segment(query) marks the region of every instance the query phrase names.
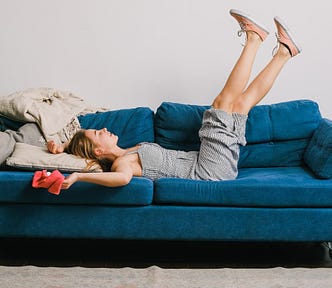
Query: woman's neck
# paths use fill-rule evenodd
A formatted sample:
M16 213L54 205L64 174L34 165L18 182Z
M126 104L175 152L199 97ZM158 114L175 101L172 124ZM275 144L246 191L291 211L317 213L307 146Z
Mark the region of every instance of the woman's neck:
M106 158L112 161L113 161L118 158L127 154L127 153L137 149L137 147L133 147L125 149L121 148L117 146L109 153L104 154L103 158Z

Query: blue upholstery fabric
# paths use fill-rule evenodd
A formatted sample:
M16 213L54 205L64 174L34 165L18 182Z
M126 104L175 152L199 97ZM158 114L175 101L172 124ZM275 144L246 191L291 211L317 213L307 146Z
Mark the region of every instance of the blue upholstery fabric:
M282 167L301 166L303 163L303 155L306 148L308 144L310 139L306 138L307 139L303 139L284 141L273 141L265 143L249 144L245 146L240 146L240 157L238 165L239 168L252 167L275 167L284 166Z
M205 207L154 205L139 207L112 207L100 205L96 206L90 205L35 205L5 204L0 206L0 233L2 237L37 237L93 239L180 240L237 241L329 241L332 237L332 208L269 208Z
M0 203L41 204L70 205L85 205L120 206L141 206L151 204L153 199L153 182L147 178L134 177L128 185L121 187L114 188L102 186L94 184L78 182L68 190L61 190L60 195L53 195L43 188L32 188L31 184L33 176L33 172L19 171L14 171L8 172L4 171L0 173L0 181L1 185L0 194Z
M240 169L238 178L236 180L222 181L206 181L165 178L157 180L155 184L155 193L154 199L155 203L162 204L208 206L264 207L332 207L332 201L331 193L332 187L332 180L321 181L314 176L307 168L301 167L277 167L275 168L246 168Z
M239 167L255 167L286 166L301 165L304 151L308 140L319 123L321 116L317 103L310 100L298 100L268 105L260 105L253 108L250 112L248 116L246 131L247 146L241 148ZM158 108L155 117L155 141L166 148L187 151L194 150L198 151L200 144L198 133L201 126L202 116L204 112L209 106L190 105L178 103L163 102Z
M305 152L304 157L305 162L318 177L328 179L332 178L332 121L327 119L322 119L321 123L316 130Z
M251 110L248 116L246 135L248 144L256 143L260 143L274 141L283 141L307 138L310 138L317 127L321 119L319 108L317 103L310 100L294 100L296 101L291 101L267 105L258 105Z
M6 117L0 115L0 131L4 131L8 129L16 131L17 130L23 125L25 124L25 123L17 121L12 120Z
M178 103L164 102L157 108L155 116L155 141L163 147L176 150L193 151L198 151L200 146L200 140L198 136L198 132L201 126L204 111L210 107L208 106L190 105Z
M113 133L119 136L119 147L126 148L134 146L138 143L143 142L154 142L154 126L153 122L154 114L150 108L142 107L134 108L116 110L89 114L78 117L80 124L83 129L99 129L106 128Z

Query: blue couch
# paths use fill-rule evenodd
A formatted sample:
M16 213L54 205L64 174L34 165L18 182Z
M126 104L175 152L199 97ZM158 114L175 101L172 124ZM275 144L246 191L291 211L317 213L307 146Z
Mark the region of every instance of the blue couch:
M317 103L310 100L298 100L276 104L255 106L249 114L246 133L248 145L241 147L238 178L234 180L224 181L205 181L165 178L153 182L149 179L136 177L126 186L119 188L111 188L85 183L77 183L57 196L49 193L44 189L34 189L31 185L33 171L7 170L0 171L0 237L75 238L145 240L259 241L330 241L332 237L332 165L330 157L332 148L332 121L322 118ZM105 127L119 135L119 145L125 148L144 141L154 141L169 149L198 150L200 144L198 133L203 113L209 106L203 106L164 102L154 111L146 107L139 107L86 115L79 118L82 128L100 128Z

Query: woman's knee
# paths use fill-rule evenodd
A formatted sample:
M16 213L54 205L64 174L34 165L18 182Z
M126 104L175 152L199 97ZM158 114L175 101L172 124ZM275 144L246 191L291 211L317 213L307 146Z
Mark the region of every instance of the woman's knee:
M232 112L243 114L245 114L247 115L252 107L251 103L249 103L249 101L244 97L242 97L238 99L233 103L233 107Z
M229 113L231 113L233 109L234 105L235 102L238 97L237 96L230 93L221 92L214 100L212 104L212 106L216 109L220 109L225 111Z
M215 109L220 109L225 111L229 113L233 113L234 112L244 114L248 114L251 108L251 102L250 104L246 96L243 94L235 96L236 95L227 95L223 94L225 95L221 95L221 97L216 97L212 105Z

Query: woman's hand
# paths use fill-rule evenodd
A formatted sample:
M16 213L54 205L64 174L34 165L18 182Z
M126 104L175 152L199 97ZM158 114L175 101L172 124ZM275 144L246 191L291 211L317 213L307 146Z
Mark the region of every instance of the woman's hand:
M62 184L61 190L62 189L69 189L71 186L72 185L77 181L78 181L78 173L75 172L71 174L65 178Z
M54 154L58 154L64 152L66 146L64 145L66 144L57 144L52 140L47 142L47 148L49 151L50 152Z

